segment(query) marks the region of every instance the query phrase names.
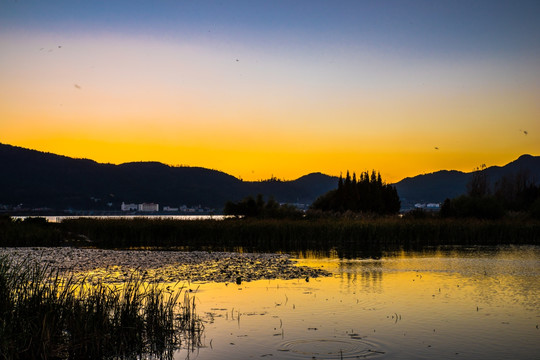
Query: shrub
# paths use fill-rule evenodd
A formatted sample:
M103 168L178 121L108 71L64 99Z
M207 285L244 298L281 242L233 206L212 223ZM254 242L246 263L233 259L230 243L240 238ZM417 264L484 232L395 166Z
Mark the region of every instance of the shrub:
M443 217L473 217L481 219L499 219L503 217L505 213L503 206L495 197L488 196L482 197L476 197L464 195L451 200L446 199L441 208L440 215Z

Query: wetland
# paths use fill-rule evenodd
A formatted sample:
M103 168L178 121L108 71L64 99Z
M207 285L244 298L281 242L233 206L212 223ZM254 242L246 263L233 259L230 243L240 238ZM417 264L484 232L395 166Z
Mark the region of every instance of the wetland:
M33 264L48 270L46 279L42 276L21 286L13 298L23 298L44 288L40 284L52 284L48 289L55 299L63 296L66 282L80 287L59 307L78 308L76 304L86 304L88 318L95 318L95 303L111 304L106 313L112 316L100 318L119 338L94 350L88 345L105 339L95 329L91 338L86 327L74 321L56 336L63 341L53 349L58 358L74 358L92 349L94 358L243 359L356 359L369 358L392 359L532 359L540 352L540 251L537 222L441 221L407 221L403 219L295 221L225 221L116 220L73 219L54 224L35 219L4 222L0 230L0 257L16 269ZM125 289L140 289L131 299L131 321L141 325L137 333L130 333L118 320L125 306ZM42 315L57 304L51 300L45 309L25 306L32 321L36 312ZM65 342L72 332L83 334L83 342ZM15 322L4 313L3 331ZM158 332L147 324L162 324ZM124 331L131 335L125 343ZM14 354L22 349L10 347Z
M213 252L139 251L62 248L5 248L1 251L14 260L32 258L47 262L51 267L75 269L79 277L85 274L91 281L122 282L124 274L131 271L147 272L148 279L164 287L180 283L182 289L189 291L204 327L197 347L176 348L171 357L177 359L234 359L263 358L286 359L354 359L369 358L392 359L508 359L532 359L538 354L540 333L540 248L536 246L517 246L473 247L451 246L425 249L421 251L398 251L384 252L377 258L345 258L313 252L294 258L280 254L246 254ZM251 271L253 276L239 283L233 275L221 276L221 270L225 265L237 271ZM186 263L194 266L194 274L184 271ZM261 270L268 265L276 271L269 275Z

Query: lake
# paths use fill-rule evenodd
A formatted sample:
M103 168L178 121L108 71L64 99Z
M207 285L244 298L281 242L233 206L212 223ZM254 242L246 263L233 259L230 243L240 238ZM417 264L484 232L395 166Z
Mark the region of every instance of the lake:
M191 288L198 287L196 294L198 312L206 321L204 346L193 352L179 351L176 359L241 359L256 358L279 359L355 359L367 358L404 359L539 359L540 350L540 247L502 247L497 248L453 248L412 253L406 252L388 253L377 259L353 259L319 258L315 255L299 259L299 264L326 269L333 274L329 277L289 280L261 280L240 284L208 283L190 284Z
M219 215L168 215L164 214L152 215L145 214L147 215L77 215L69 216L71 215L48 216L37 216L38 217L45 218L48 222L55 223L59 223L65 220L80 219L89 219L112 220L122 220L142 219L165 220L222 220L228 217L232 217L233 216ZM36 216L12 216L13 219L22 220Z
M201 251L197 252L138 250L115 250L72 248L0 248L0 255L5 254L12 260L33 259L52 267L72 271L92 284L99 278L118 285L130 277L130 269L135 269L169 287L182 278L183 290L195 298L197 314L203 319L205 327L201 347L194 350L181 349L175 353L175 359L364 359L540 359L540 246L501 246L496 247L458 247L434 248L421 251L380 252L372 257L344 259L329 251L323 255L307 252L295 255L296 264L290 262L287 256L267 254L245 254ZM267 280L244 281L263 278Z

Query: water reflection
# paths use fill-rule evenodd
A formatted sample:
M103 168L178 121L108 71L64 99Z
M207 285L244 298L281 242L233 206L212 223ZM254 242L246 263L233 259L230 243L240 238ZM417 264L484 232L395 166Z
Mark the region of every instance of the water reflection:
M45 216L41 216L49 222L54 223L60 223L65 220L82 219L100 219L113 220L124 219L122 220L141 219L166 220L222 220L233 217L232 216L220 215L164 215L166 214L152 215L147 214L143 215L79 215ZM31 216L12 216L13 219L20 220L24 220Z
M145 267L149 277L158 277L162 286L169 286L168 281L186 278L186 287L195 298L197 311L205 320L203 347L179 350L174 358L211 359L267 358L280 359L330 359L355 358L411 359L458 358L475 359L534 359L540 351L540 299L540 247L443 247L415 251L395 250L382 250L363 257L350 258L335 250L323 252L300 252L296 254L298 265L330 271L331 277L299 277L289 280L234 281L234 276L208 278L200 275L222 274L225 266L237 275L239 254L190 253L64 249L48 249L54 253L53 259L46 257L43 251L39 252L41 261L74 262L81 266L85 263L111 263L115 266L94 268L85 274L90 281L94 273L105 278L121 276L117 266L130 266L134 262ZM278 260L276 271L287 271L279 257L270 254L262 269L267 269ZM258 256L252 257L241 256L250 267L263 262ZM11 249L10 258L18 254L25 258L32 249Z
M337 268L337 273L333 276L341 279L341 284L342 288L348 290L354 289L359 285L363 291L371 291L376 292L381 291L381 287L383 278L383 267L381 262L376 260L366 260L364 261L339 261Z
M323 258L304 253L298 264L325 269L333 273L331 277L312 279L256 281L239 286L211 283L201 284L197 296L199 309L207 314L205 346L190 356L200 359L254 358L263 357L286 359L326 359L359 358L408 359L459 358L478 359L535 358L540 350L538 343L540 315L540 247L501 247L497 248L443 248L412 252L402 251L382 253L380 258L346 259L336 255ZM187 354L178 352L177 358L182 358Z

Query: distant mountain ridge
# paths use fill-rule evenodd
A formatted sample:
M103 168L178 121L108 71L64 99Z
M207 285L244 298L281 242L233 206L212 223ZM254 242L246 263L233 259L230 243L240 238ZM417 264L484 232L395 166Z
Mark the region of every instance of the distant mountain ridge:
M441 203L447 198L453 198L467 193L467 185L471 180L473 172L466 173L454 170L442 170L433 173L420 175L406 178L394 184L402 202L402 208L409 208L416 203ZM485 169L486 175L492 190L496 182L504 176L515 174L522 171L526 171L535 183L540 183L540 156L522 155L517 159L504 166L492 166Z
M23 204L28 208L47 207L58 209L104 209L119 210L121 202L131 203L154 202L164 206L178 207L179 205L212 207L219 211L228 200L237 201L249 195L261 194L274 197L278 202L310 204L318 197L337 187L338 178L319 173L312 173L291 181L270 180L254 182L244 181L223 172L199 167L173 167L157 162L134 162L117 165L98 163L92 160L72 158L4 144L0 145L0 205L12 205ZM416 203L440 202L464 194L472 174L454 170L442 170L432 173L406 178L394 184L402 201L402 208L411 208ZM485 170L491 185L503 176L526 170L536 182L540 182L540 156L524 155L503 167L493 166Z
M197 167L173 167L157 162L134 162L117 165L109 164L102 164L86 159L75 159L64 156L0 144L0 198L0 204L8 205L23 204L28 208L47 207L58 209L87 209L98 208L119 210L121 202L132 203L153 202L165 206L177 207L181 205L194 206L200 205L220 210L228 200L237 201L249 195L262 194L266 196L272 196L279 202L310 204L319 196L337 186L337 178L317 173L310 174L293 181L270 180L259 182L245 182L223 172Z

